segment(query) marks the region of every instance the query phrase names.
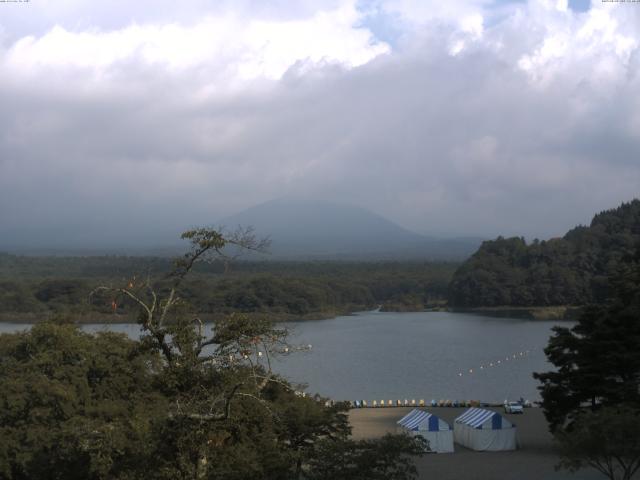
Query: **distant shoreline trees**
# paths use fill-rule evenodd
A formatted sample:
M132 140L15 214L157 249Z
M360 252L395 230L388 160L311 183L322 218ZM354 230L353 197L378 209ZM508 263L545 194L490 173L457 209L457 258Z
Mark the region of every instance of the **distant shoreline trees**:
M388 311L419 311L436 302L444 302L449 282L458 265L451 263L399 262L362 263L354 262L264 262L236 261L231 272L225 275L223 262L216 262L196 264L193 272L181 283L181 294L205 317L236 312L256 316L267 316L277 321L324 318L375 308L380 305ZM82 322L136 321L131 316L131 301L118 302L116 310L104 302L88 302L89 294L96 283L121 284L133 271L145 274L151 272L154 283L172 270L167 259L131 257L43 258L0 256L0 321L29 322L61 314Z
M528 245L523 238L501 238L485 242L474 255L460 266L450 283L448 295L449 304L458 307L534 306L583 305L605 302L610 295L607 279L616 274L625 258L633 253L635 246L640 240L640 200L636 199L617 208L596 214L588 227L576 227L563 237L544 241L535 240Z

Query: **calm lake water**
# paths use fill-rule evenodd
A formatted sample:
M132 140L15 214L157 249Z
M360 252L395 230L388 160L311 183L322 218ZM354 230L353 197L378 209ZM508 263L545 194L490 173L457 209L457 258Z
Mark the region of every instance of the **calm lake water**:
M336 399L394 400L399 399L472 399L501 402L505 399L540 399L531 372L550 369L543 352L555 322L486 317L477 315L439 312L405 313L365 312L327 320L285 323L291 331L291 343L313 345L311 350L275 360L274 368L293 382L305 382L309 386L307 391ZM140 333L139 325L96 325L82 327L89 331L108 329L125 333L136 339ZM24 325L0 324L0 333L29 328Z

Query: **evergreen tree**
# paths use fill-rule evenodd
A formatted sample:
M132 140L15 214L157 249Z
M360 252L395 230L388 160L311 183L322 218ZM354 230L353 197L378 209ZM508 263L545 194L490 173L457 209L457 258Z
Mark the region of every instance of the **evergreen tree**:
M541 383L542 406L553 430L566 425L584 408L595 410L601 405L615 405L623 403L640 406L640 250L632 257L628 257L618 274L611 281L614 296L606 305L588 307L573 328L556 327L545 352L550 362L557 367L556 371L533 374Z
M634 258L626 258L618 274L610 283L614 295L606 305L587 308L573 328L556 327L545 352L550 362L556 366L556 371L533 374L541 383L542 406L551 430L561 447L562 460L560 466L572 470L588 465L600 471L611 479L629 480L640 467L640 247Z

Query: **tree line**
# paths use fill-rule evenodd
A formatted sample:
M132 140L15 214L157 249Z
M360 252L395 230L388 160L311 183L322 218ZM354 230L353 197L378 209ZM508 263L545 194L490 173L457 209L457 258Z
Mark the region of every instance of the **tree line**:
M181 284L181 296L204 315L225 314L233 312L267 315L276 320L327 317L350 312L375 308L379 305L388 310L421 310L446 298L448 284L457 265L452 263L396 262L371 263L329 262L248 262L238 261L227 273L222 262L214 262L195 266L192 275ZM89 294L96 283L112 284L121 281L133 272L143 276L147 274L162 275L170 271L171 265L166 259L131 257L89 257L85 258L25 257L2 255L0 259L0 315L7 320L65 314L89 320L99 315L101 321L120 320L127 311L127 301L114 303L108 298L95 298L89 302Z
M613 209L595 215L589 226L580 226L571 230L563 237L543 241L535 240L528 244L524 238L507 238L499 237L495 240L484 242L476 253L461 265L454 275L448 290L449 304L460 307L499 306L538 306L603 304L611 295L608 278L615 276L640 240L640 200L637 199Z

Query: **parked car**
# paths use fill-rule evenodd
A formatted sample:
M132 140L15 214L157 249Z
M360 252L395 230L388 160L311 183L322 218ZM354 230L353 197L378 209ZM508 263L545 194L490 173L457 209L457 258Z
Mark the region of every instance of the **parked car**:
M510 401L512 402L506 401L505 401L504 405L504 409L505 413L512 414L523 414L523 406L520 402Z

